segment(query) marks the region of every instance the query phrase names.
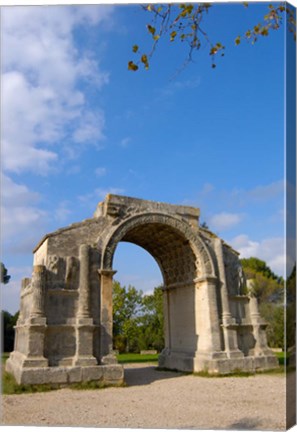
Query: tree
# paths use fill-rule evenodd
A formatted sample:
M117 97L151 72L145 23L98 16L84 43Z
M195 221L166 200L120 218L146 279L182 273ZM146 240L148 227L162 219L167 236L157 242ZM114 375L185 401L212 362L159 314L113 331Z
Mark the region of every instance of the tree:
M14 327L16 324L19 315L19 311L15 315L11 315L9 312L5 311L1 311L1 316L2 332L2 351L5 352L10 352L13 350L14 346L14 338L15 336L14 331Z
M128 61L128 69L132 71L138 71L140 64L147 70L150 66L149 62L160 40L167 39L171 43L181 42L187 46L187 53L185 64L192 61L194 52L199 51L203 46L208 46L213 69L216 65L216 57L225 55L225 46L220 42L213 42L210 35L206 32L203 26L203 20L213 6L208 3L178 3L174 4L150 4L142 7L150 16L151 20L146 26L148 32L152 39L152 43L148 52L142 51L136 43L132 48L133 53L137 55L137 61ZM296 22L293 8L287 2L280 2L276 4L269 4L267 12L263 18L262 22L258 23L250 29L247 29L243 35L237 35L234 39L235 45L240 45L242 38L254 44L261 37L267 37L272 30L277 30L281 27L284 15L287 15L287 22L290 30L296 41ZM244 7L248 8L248 2L243 2Z
M2 262L0 263L1 269L0 268L1 276L1 283L6 284L8 283L11 277L11 276L7 274L8 272L4 264Z
M283 304L263 303L260 309L261 314L268 324L266 332L268 342L270 347L275 348L281 348L283 351L285 348L285 313L284 315L285 310Z
M160 352L164 347L164 325L163 302L163 292L161 287L156 287L152 295L144 295L142 300L143 306L142 311L142 315L140 319L141 326L140 329L140 349L155 349Z
M113 285L113 327L114 347L120 351L128 351L137 349L138 325L138 320L142 303L142 291L137 291L134 287L130 286L126 289L126 287L121 287L119 282L115 281Z
M260 304L267 301L277 302L278 301L283 301L284 295L284 282L282 278L273 273L271 269L267 266L266 262L259 259L255 257L251 257L247 259L241 259L241 263L246 277L248 279L253 279L253 293L257 298Z
M114 282L113 287L113 339L114 347L121 352L136 352L147 349L155 349L159 351L163 350L164 344L163 327L164 323L163 312L163 293L161 287L155 288L153 294L148 295L144 295L142 291L138 291L133 287L129 285L128 289L124 286L122 287L119 282Z
M246 259L241 259L241 263L243 267L244 272L247 279L253 279L253 283L252 294L256 296L258 300L260 313L267 323L267 338L269 346L274 347L279 347L284 349L285 345L285 318L284 295L284 282L282 278L278 276L267 266L266 262L254 257Z

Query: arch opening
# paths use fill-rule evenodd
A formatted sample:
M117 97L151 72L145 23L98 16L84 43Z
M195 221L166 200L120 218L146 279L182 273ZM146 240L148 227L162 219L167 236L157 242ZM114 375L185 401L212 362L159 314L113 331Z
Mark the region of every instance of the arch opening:
M114 255L113 266L117 272L114 277L120 284L126 286L131 285L145 293L152 293L154 288L161 286L164 284L163 276L159 264L151 254L141 247L133 243L124 241L120 241L118 244Z
M165 342L164 352L183 356L183 363L185 357L189 357L191 363L197 349L198 339L195 308L195 280L197 276L197 259L192 247L190 240L179 230L169 225L158 222L146 222L133 227L125 231L121 237L119 235L117 241L114 245L110 259L110 264L115 271L118 270L113 266L114 258L118 245L122 242L132 243L144 249L155 259L158 264L163 277L164 332ZM190 364L188 368L194 367Z

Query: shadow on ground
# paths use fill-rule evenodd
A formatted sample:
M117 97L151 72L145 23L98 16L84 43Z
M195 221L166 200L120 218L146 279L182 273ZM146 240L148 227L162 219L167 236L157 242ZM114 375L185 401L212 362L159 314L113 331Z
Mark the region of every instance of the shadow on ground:
M155 365L145 365L147 366L139 365L132 365L134 366L128 365L130 366L124 366L124 377L125 381L128 386L135 386L148 385L156 381L175 378L180 377L185 375L181 372L165 371L156 370L157 366Z
M238 421L233 423L226 428L228 430L258 430L259 428L259 420L256 418L242 418L242 419Z

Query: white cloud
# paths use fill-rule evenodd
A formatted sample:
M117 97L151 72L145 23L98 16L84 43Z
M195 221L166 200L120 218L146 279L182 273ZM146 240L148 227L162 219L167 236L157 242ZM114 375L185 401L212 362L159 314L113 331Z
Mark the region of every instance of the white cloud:
M60 202L54 213L55 217L55 219L59 222L65 222L68 218L68 216L72 214L72 212L69 208L69 202L67 201L64 201Z
M100 201L105 199L106 195L111 194L115 194L115 195L119 194L123 194L125 192L124 189L115 187L109 187L107 188L96 188L94 191L84 195L82 195L78 197L79 201L85 205L87 205L90 207L96 208L96 203L97 205L99 199Z
M38 194L29 190L25 185L15 183L7 175L2 175L1 183L2 189L1 216L1 236L4 248L8 251L20 252L24 251L26 252L31 251L35 244L44 232L44 227L47 221L47 213L36 206L40 198Z
M278 198L284 197L284 180L280 180L266 185L259 185L251 189L234 189L230 192L224 192L222 197L225 201L230 199L234 206L235 205L246 206L250 204L264 204L270 201L274 200Z
M102 111L97 111L96 113L92 112L92 113L88 112L83 114L80 118L78 127L73 134L73 138L76 143L83 144L93 143L97 148L101 148L101 144L99 147L97 144L105 138L103 131L105 122L104 115Z
M277 274L283 276L285 273L285 242L283 237L277 237L267 238L260 241L251 240L247 235L241 234L232 239L229 243L240 253L240 257L243 258L256 257L265 261L270 268Z
M212 216L209 220L209 226L210 226L212 230L218 231L222 231L230 229L237 225L237 224L241 222L243 215L234 213L221 212Z
M45 174L54 162L57 162L60 149L73 141L78 145L88 143L97 145L104 137L104 114L100 111L93 112L87 105L86 97L79 85L84 80L99 89L108 82L108 74L101 69L90 53L80 52L75 45L73 32L76 27L82 25L98 25L110 20L112 7L100 6L61 7L23 7L3 8L2 13L2 108L3 168L13 172L32 171Z

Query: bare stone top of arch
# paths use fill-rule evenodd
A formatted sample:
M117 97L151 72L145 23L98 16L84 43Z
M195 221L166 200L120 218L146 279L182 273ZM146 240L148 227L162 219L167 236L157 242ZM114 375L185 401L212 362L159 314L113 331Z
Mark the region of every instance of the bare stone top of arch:
M175 215L179 215L186 219L188 219L191 224L197 225L199 221L200 209L195 207L180 205L175 205L166 203L147 200L111 194L108 194L103 202L99 203L93 217L104 217L109 216L114 217L123 216L127 213L131 214L141 212L146 212L155 211L167 213Z

